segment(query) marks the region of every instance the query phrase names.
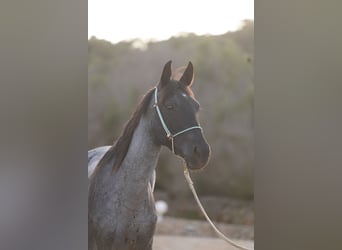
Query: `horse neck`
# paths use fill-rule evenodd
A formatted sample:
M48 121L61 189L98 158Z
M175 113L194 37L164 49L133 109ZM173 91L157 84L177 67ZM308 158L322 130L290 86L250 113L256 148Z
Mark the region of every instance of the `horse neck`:
M121 165L120 170L124 175L126 180L130 180L138 184L147 184L151 177L154 170L156 166L160 151L162 145L157 145L154 141L152 135L151 123L150 120L152 116L151 113L152 109L148 109L144 115L141 118L138 125L135 130L128 150L125 158Z

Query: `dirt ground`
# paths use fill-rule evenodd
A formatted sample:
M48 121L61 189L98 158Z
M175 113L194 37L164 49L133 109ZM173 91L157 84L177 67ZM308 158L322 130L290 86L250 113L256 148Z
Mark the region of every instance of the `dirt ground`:
M163 200L167 202L168 206L168 211L161 221L157 223L156 231L154 239L153 250L233 250L237 249L218 237L207 221L206 222L198 206L193 198L171 199L167 193L158 191L155 194L156 200ZM201 196L200 199L208 214L218 229L225 235L239 244L252 248L254 247L254 216L253 201L246 201L223 197Z
M157 235L154 240L153 250L235 250L238 249L228 244L224 241L220 239L215 238L199 237L193 237L171 236L167 236ZM237 243L250 248L254 248L254 243L251 241L246 241L236 240Z
M179 219L168 217L164 217L162 221L158 222L155 236L153 250L224 250L232 250L236 249L218 237L209 224L205 221L191 220ZM254 227L250 226L236 225L220 223L215 223L219 230L227 236L243 246L254 247Z
M161 221L157 223L156 231L156 235L174 235L178 236L201 237L218 237L211 227L207 221L191 220L175 218L168 217L164 217ZM254 227L245 225L237 225L221 223L217 223L213 222L221 232L231 238L245 240L254 240Z

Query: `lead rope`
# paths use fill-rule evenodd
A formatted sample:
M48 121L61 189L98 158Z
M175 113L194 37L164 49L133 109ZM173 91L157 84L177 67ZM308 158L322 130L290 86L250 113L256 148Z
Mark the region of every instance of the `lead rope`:
M174 147L174 141L173 137L170 137L172 147L172 151L174 155L175 154Z
M217 234L224 240L233 246L234 246L239 249L246 250L254 250L253 248L249 248L241 245L235 242L227 237L221 232L220 232L211 220L207 214L201 203L195 190L193 182L191 178L187 167L185 161L183 165L184 167L184 174L185 178L194 197L200 209L204 215L206 219Z

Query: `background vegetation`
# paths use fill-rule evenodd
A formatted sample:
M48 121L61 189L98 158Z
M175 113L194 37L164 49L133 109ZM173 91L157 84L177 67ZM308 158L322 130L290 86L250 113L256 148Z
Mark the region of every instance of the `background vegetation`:
M195 71L195 82L193 86L194 93L201 104L200 121L212 151L211 159L208 166L202 171L192 175L199 193L205 195L222 196L248 200L253 200L253 159L254 155L253 138L253 101L254 85L253 78L254 22L247 19L240 30L217 36L199 36L192 34L184 34L165 41L144 43L140 40L136 40L114 44L93 37L89 40L88 79L89 110L88 119L88 136L89 148L111 144L119 135L125 123L141 98L149 88L153 87L159 79L163 65L169 60L173 60L173 67L185 66L189 60L193 62ZM181 162L168 151L163 149L157 169L157 189L165 191L170 197L188 197L190 194L183 177Z

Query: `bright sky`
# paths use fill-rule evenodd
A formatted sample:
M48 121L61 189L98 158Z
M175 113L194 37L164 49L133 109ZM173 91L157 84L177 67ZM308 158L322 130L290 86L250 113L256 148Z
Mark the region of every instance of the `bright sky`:
M184 32L196 33L198 35L208 34L217 35L236 30L241 24L241 20L248 19L254 19L254 0L172 0L168 1L158 0L88 0L88 38L94 35L98 38L108 40L114 43L123 40L138 38L145 40L163 40Z

